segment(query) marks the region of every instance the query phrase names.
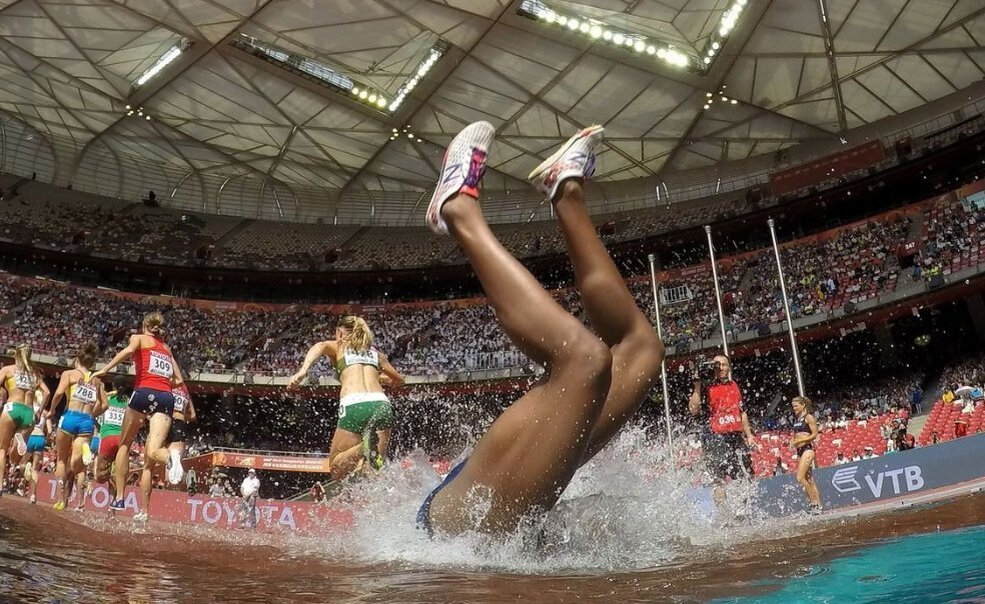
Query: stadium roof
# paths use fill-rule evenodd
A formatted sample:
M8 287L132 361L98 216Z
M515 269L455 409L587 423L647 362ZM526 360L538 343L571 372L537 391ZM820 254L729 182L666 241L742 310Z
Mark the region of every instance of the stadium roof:
M491 190L525 191L524 175L578 127L601 122L608 130L596 180L645 191L680 174L720 175L776 163L778 149L827 148L907 111L914 121L952 109L955 94L985 76L985 4L977 0L540 0L0 0L0 115L4 171L37 172L47 181L114 196L137 196L153 188L166 205L209 212L291 220L321 216L349 222L420 222L444 146L464 124L489 119L499 131L485 185ZM686 68L665 60L671 50L688 59ZM722 28L730 10L740 11L730 32Z

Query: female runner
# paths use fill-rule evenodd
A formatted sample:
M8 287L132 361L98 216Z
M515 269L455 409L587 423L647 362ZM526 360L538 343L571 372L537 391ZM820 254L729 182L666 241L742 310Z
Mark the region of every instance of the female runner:
M819 490L813 476L813 466L816 455L813 444L819 433L816 418L812 415L813 403L810 398L798 396L792 399L792 408L796 418L793 425L794 437L789 445L795 449L798 456L797 479L803 488L809 500L811 513L820 513L821 507Z
M196 421L197 417L191 396L186 386L183 384L172 389L174 400L174 408L171 426L167 438L171 468L182 468L181 461L184 455L185 445L187 438L187 425ZM169 472L168 480L172 484L180 483L182 476L181 474Z
M339 420L331 442L329 454L330 470L334 480L340 481L350 474L363 458L374 469L380 469L388 446L393 422L392 407L382 388L382 382L386 381L397 386L403 384L404 378L390 363L385 355L372 348L373 334L365 320L355 316L345 316L336 329L336 339L317 343L310 348L299 371L291 377L288 388L296 388L306 377L312 365L322 356L327 356L335 366L341 383Z
M93 410L97 402L105 400L105 391L100 380L93 375L93 370L98 354L98 348L93 342L87 342L77 353L74 368L63 372L51 402L52 409L57 409L63 397L68 399L66 409L59 421L55 440L57 460L55 473L59 483L60 491L53 508L57 511L64 510L69 500L78 475L86 472L82 457L83 443L87 445L94 432ZM79 492L79 504L83 503L83 496Z
M150 312L143 318L141 333L132 335L127 346L122 350L102 369L96 372L96 378L105 375L125 360L133 358L135 370L134 392L125 414L115 465L115 499L110 506L111 510L120 511L125 509L124 499L127 473L129 469L129 451L138 432L145 421L149 422L140 487L143 501L142 509L134 517L135 521L142 522L148 519L151 490L152 471L157 464L167 464L169 480L176 474L179 478L183 472L181 466L173 466L164 441L170 428L174 402L172 388L184 384L182 374L169 348L162 340L164 335L163 316L158 312Z
M53 432L52 422L45 412L47 398L42 390L38 388L35 392L34 406L36 422L28 439L26 455L24 462L25 466L24 473L25 477L29 477L29 499L31 504L36 504L37 500L36 496L38 479L43 459L44 452L48 438Z
M101 418L100 435L100 442L96 458L94 470L94 479L101 484L108 480L112 481L111 468L115 461L117 452L119 448L120 436L129 398L133 392L131 379L126 376L116 376L113 381L114 391L109 393L105 404L97 407L95 414Z
M418 524L430 533L457 534L470 529L500 534L514 530L523 519L551 510L577 469L603 447L632 416L657 377L664 350L649 321L640 310L598 236L584 202L582 183L594 171L595 149L603 136L600 125L583 129L529 175L533 183L553 203L567 246L585 309L597 336L561 307L495 237L485 221L477 202L479 185L494 132L493 125L481 121L465 128L453 141L446 152L439 181L426 215L429 226L438 233L451 233L468 258L505 332L524 353L548 369L545 378L501 414L478 442L469 458L451 471L440 486L427 497L418 514Z
M44 393L43 402L47 400L50 391L41 378L40 372L36 369L31 361L31 347L25 344L17 347L14 353L14 364L3 367L0 371L0 382L6 392L6 402L0 415L0 495L2 495L2 480L6 476L7 454L12 442L16 443L17 453L22 456L27 453L27 444L25 436L30 434L36 422L34 404L37 389Z

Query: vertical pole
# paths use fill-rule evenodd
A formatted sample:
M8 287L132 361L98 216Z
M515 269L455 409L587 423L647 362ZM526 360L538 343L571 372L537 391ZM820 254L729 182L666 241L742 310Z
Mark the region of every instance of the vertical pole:
M805 391L799 357L799 353L795 334L789 309L789 304L785 284L785 279L779 250L776 236L774 219L770 218L768 224L770 230L777 266L786 321L790 340L794 366L798 384L798 391L800 396L805 396Z
M669 453L673 458L673 449L672 430L669 399L668 383L666 367L666 361L664 358L661 363L662 393L663 393L667 438L667 444ZM663 342L662 328L661 324L659 299L655 277L655 258L654 254L649 254L648 257L650 267L651 285L654 302L657 334L659 339Z
M728 357L729 351L720 289L717 270L717 265L710 225L704 226L707 237L709 253L711 263L720 329L721 333L723 353Z

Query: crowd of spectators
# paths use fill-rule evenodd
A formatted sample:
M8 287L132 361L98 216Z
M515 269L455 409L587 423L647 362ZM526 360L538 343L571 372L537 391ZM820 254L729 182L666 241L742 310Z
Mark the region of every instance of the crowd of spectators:
M68 359L85 340L94 339L106 357L121 346L145 312L163 308L170 328L168 339L183 364L191 371L224 372L235 371L286 376L294 372L312 342L332 337L339 316L300 305L284 307L210 308L176 298L142 298L55 283L10 277L0 280L0 345L31 344L35 349ZM482 299L384 305L362 308L376 334L378 348L389 355L398 370L417 375L522 367L528 362L498 327L493 311ZM908 236L912 219L905 213L852 226L786 245L782 253L793 318L827 312L893 290L901 269L896 254ZM720 260L719 278L728 338L750 331L761 331L782 321L783 312L772 249ZM667 344L686 350L719 333L711 270L706 264L680 269L661 277L662 324ZM942 201L956 217L948 224L945 239L961 250L975 237L980 216L951 201ZM628 286L640 305L655 319L649 278L631 278ZM570 288L554 291L560 303L585 321L577 292ZM324 361L314 368L315 376L332 372ZM929 207L928 216L934 215L936 206Z

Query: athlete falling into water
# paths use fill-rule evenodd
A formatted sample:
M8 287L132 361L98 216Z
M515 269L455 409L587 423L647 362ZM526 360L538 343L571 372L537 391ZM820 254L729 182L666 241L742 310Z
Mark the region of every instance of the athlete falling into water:
M145 421L149 422L140 487L143 503L142 510L133 517L138 522L147 521L150 507L152 471L157 464L167 464L168 476L173 485L179 482L184 471L179 464L174 464L164 442L170 428L174 403L172 388L180 386L185 382L170 349L162 340L164 336L164 320L160 312L151 312L144 317L140 334L132 335L127 346L122 350L103 368L95 373L94 377L101 377L129 358L133 357L135 370L134 390L125 413L115 465L115 499L109 508L117 511L125 509L124 495L129 464L129 452L137 433Z
M74 368L63 372L51 402L52 409L56 409L63 397L67 397L67 406L59 421L55 440L57 457L56 474L60 487L58 499L54 505L55 511L61 511L66 507L71 495L76 475L86 472L83 460L83 445L87 446L94 432L93 410L98 401L105 401L105 392L100 379L94 376L93 370L98 353L98 349L94 343L88 341L77 353ZM80 493L78 502L82 503L82 494Z
M354 316L345 316L336 329L336 339L317 343L310 348L299 371L290 379L289 389L296 388L307 376L313 364L323 356L327 356L335 366L341 383L339 420L331 441L329 455L331 473L334 480L340 481L356 469L362 459L376 470L381 467L388 447L393 421L391 404L382 387L384 381L399 387L405 379L390 363L385 355L372 348L373 334L365 320Z
M657 377L665 349L650 324L641 312L596 233L584 202L582 184L594 171L595 149L604 134L601 126L583 129L531 173L530 180L553 203L565 238L584 306L598 337L565 311L499 242L486 223L478 204L478 188L494 133L493 125L480 121L465 128L450 144L427 216L428 225L438 233L451 233L467 256L505 332L522 352L548 368L547 378L514 403L490 427L467 460L455 468L421 506L417 523L427 531L453 534L473 529L489 532L513 531L522 518L551 510L577 469L609 442L634 413ZM477 521L473 520L478 498L488 511Z
M30 434L36 422L34 403L36 391L40 390L46 399L49 393L48 387L44 383L39 372L31 362L31 347L25 344L17 347L14 353L14 364L3 367L0 371L0 382L6 392L6 402L0 415L0 496L3 492L3 481L6 475L7 454L12 442L16 443L17 454L22 456L27 453L27 443L24 437Z

